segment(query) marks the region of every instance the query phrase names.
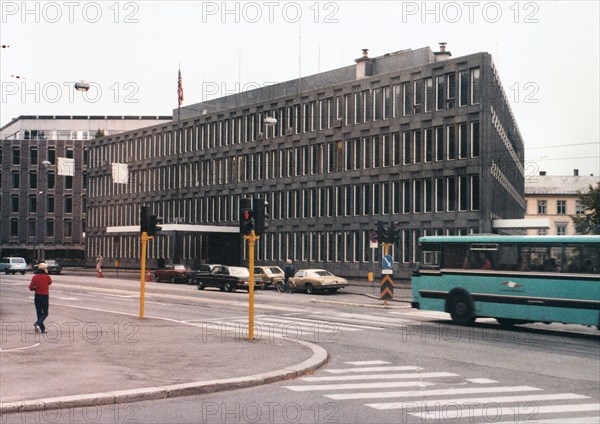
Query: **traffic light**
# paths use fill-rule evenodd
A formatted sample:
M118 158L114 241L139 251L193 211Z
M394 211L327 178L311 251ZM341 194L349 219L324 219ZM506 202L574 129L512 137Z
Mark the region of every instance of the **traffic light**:
M151 237L155 236L157 232L161 231L163 229L157 225L162 223L162 219L161 219L155 215L150 215L148 218L148 228L147 235Z
M253 209L254 213L255 229L255 233L258 235L264 234L265 229L268 228L268 221L269 217L268 208L268 202L264 199L258 198L254 200L254 205Z
M392 243L396 243L399 239L400 235L400 231L399 229L400 223L398 222L393 222L395 223L391 223L391 238L390 242Z
M251 207L251 199L245 198L240 200L240 233L244 235L250 235L255 226L254 217L254 213Z
M385 242L384 235L384 222L382 221L377 221L377 240L382 243Z
M141 206L140 211L140 231L141 233L145 232L148 233L149 206Z
M384 226L383 229L383 242L386 243L390 243L392 242L392 238L390 229L388 226Z

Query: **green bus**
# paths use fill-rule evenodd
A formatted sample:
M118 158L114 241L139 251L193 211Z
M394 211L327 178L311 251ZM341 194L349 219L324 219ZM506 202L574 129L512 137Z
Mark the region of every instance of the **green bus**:
M455 323L463 325L472 325L478 317L493 317L503 326L535 322L577 324L600 327L600 235L555 236L471 235L467 236L426 236L419 239L422 260L412 278L412 306L417 309L448 312Z

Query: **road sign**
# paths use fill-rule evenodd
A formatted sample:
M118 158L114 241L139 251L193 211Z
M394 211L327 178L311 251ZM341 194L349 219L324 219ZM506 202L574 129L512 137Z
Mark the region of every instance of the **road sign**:
M378 234L376 230L372 230L370 234L370 247L373 248L378 248Z
M393 298L394 283L390 275L385 275L382 279L380 285L380 298L385 301L394 299Z
M393 260L392 256L388 254L389 255L385 255L382 260L382 267L385 269L392 269L393 261Z

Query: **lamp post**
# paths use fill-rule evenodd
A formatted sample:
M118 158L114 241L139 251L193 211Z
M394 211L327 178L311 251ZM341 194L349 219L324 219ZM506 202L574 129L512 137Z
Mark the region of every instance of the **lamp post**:
M36 201L37 204L36 209L36 240L35 255L37 260L44 260L44 248L46 240L46 235L44 225L45 221L44 217L46 212L45 210L47 202L44 201L45 190L39 189ZM51 164L48 160L45 160L38 163L38 179L40 178L42 169L45 172ZM45 187L47 191L47 178L40 181L46 181Z

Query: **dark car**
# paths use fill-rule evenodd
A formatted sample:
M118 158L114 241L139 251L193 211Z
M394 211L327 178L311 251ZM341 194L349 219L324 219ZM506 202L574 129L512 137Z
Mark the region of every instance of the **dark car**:
M188 284L197 284L197 280L199 276L206 275L210 274L212 270L216 267L222 265L214 264L202 264L193 270L187 273L187 280Z
M176 264L178 265L167 266L165 269L161 269L153 271L155 282L161 282L165 281L173 283L178 283L182 282L187 283L187 275L191 270L183 265Z
M54 274L58 275L62 272L62 267L60 263L56 260L46 260L45 262L47 266L47 270L48 274Z
M249 290L249 272L247 268L243 267L217 265L212 269L210 273L196 276L197 289L202 290L207 287L216 287L223 291L234 292L236 289ZM264 284L262 279L257 281L255 279L255 287L260 287Z

